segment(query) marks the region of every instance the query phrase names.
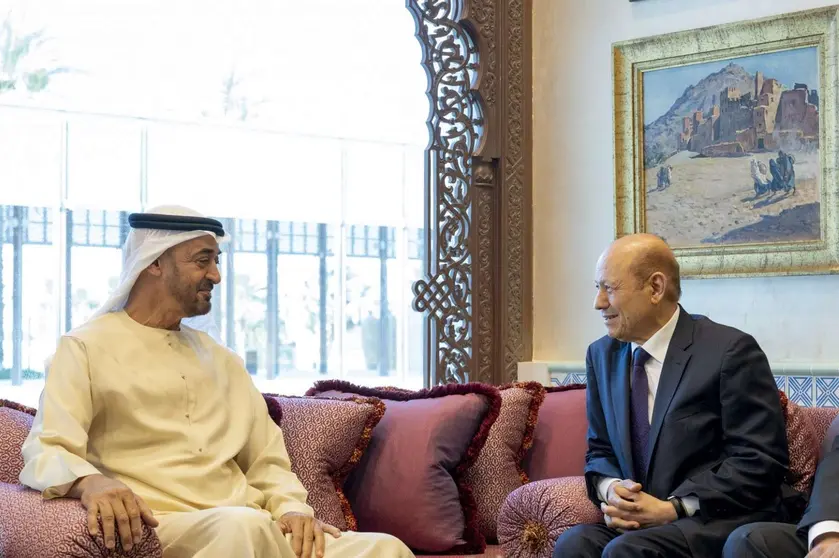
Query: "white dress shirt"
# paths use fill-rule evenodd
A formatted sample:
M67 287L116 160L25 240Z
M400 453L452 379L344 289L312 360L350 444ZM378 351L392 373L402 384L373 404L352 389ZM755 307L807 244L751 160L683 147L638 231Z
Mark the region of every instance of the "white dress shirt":
M648 419L651 423L656 395L665 358L680 315L680 308L677 308L669 321L641 346L650 356L644 366L647 376L649 389L648 398ZM598 483L598 494L602 501L607 502L607 495L608 489L612 482L622 480L605 476ZM693 516L699 508L698 498L691 496L681 498L688 516ZM632 342L632 352L639 346Z
M829 520L816 523L812 526L810 528L808 532L808 548L812 550L813 542L819 536L829 533L839 533L839 521Z

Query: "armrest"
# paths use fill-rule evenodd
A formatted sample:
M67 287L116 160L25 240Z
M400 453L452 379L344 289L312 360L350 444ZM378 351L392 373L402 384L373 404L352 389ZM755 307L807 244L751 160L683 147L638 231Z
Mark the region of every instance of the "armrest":
M498 538L506 556L515 556L531 558L543 557L547 558L551 556L556 539L566 530L578 524L591 524L603 522L603 516L599 509L588 499L584 476L574 476L533 482L518 488L508 496L501 509L498 520Z
M87 530L86 513L79 501L74 499L44 500L38 492L19 485L0 483L0 556L8 558L54 558L72 556L83 558L102 558L115 555L106 549L102 535L91 537ZM141 542L133 547L130 552L123 552L117 541L118 555L125 558L162 558L162 549L155 531L145 525Z

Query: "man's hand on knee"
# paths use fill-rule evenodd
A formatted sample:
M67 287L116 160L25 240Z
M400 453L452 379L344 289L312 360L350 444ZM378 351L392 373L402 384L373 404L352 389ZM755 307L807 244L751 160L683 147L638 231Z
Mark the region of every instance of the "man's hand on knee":
M609 487L607 497L608 502L601 504L601 510L605 516L607 525L616 529L623 531L650 527L667 524L676 520L678 516L672 503L658 499L641 490L641 485L631 480L613 482Z
M839 534L835 533L827 533L822 536L817 538L814 542L812 550L808 553L806 558L839 558Z
M120 481L96 473L77 480L67 496L79 498L87 513L88 529L91 536L98 535L98 516L102 519L103 538L108 549L115 549L115 523L124 550L129 551L141 540L143 522L152 527L157 527L158 522L145 502Z
M294 512L289 512L281 517L278 523L283 533L292 535L292 548L297 558L311 558L313 546L317 558L323 558L325 549L324 532L338 539L341 535L340 530L310 516Z

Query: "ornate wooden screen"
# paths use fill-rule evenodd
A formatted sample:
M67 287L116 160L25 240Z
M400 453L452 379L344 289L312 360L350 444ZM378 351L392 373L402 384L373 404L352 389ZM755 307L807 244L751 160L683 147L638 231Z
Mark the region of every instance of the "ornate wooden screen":
M423 62L429 77L430 113L428 123L431 138L427 152L426 181L428 185L425 277L415 283L413 307L426 315L426 384L475 381L501 383L516 379L517 362L531 358L531 152L530 0L406 0L417 22L417 37L423 46Z

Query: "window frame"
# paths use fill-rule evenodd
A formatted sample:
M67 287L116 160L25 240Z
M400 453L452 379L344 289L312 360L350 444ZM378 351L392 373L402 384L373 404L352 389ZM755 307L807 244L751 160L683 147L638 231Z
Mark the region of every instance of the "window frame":
M468 381L502 384L516 380L518 363L532 358L532 193L532 79L531 74L532 0L406 0L417 23L417 37L423 48L423 62L429 81L427 92L431 106L428 123L431 138L426 156L427 218L426 276L414 284L414 309L426 315L425 365L427 386Z
M517 380L517 364L532 357L532 245L531 230L532 129L531 26L532 0L405 0L417 23L416 36L423 48L422 63L427 73L430 108L428 122L430 137L425 160L426 210L426 249L417 251L424 260L425 276L414 284L413 309L424 314L425 328L424 358L425 386L472 381L500 384ZM20 321L20 295L13 296L15 321ZM0 283L0 324L2 320L4 286ZM59 323L70 321L68 306ZM11 234L15 247L22 240ZM13 345L20 345L17 332Z

